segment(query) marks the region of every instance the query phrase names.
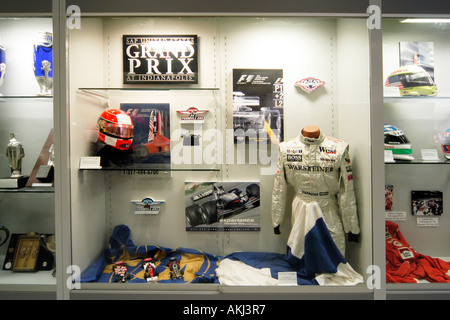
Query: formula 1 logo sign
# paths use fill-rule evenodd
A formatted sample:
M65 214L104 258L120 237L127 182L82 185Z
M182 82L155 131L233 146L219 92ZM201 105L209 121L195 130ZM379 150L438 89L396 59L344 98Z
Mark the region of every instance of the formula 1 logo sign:
M199 110L198 108L194 107L190 107L186 110L180 111L178 109L177 113L181 115L181 123L203 123L205 118L205 115L210 111L208 110Z
M123 35L123 75L125 84L150 83L187 83L198 84L198 58L197 35L165 35L161 36L153 35Z
M295 85L296 86L300 87L302 90L308 93L310 93L314 91L325 84L325 82L321 80L312 77L309 77L305 78L296 82Z

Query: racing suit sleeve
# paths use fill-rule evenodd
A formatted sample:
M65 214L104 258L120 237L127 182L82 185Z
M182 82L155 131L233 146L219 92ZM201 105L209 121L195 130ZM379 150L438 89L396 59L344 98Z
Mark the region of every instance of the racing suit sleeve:
M284 168L284 164L281 143L279 149L278 164L278 168L277 172L275 176L272 197L272 223L274 228L275 233L279 232L279 227L284 218L286 197L288 186L285 175Z
M345 233L347 233L355 235L360 233L359 222L357 212L356 199L354 189L353 176L351 160L349 154L349 146L347 145L343 153L341 161L340 170L340 182L339 191L337 195L338 198L339 210L342 220Z

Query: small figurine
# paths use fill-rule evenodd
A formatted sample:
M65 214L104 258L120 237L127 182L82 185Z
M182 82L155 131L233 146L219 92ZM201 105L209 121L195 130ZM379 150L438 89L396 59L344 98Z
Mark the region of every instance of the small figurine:
M185 273L181 270L180 263L176 258L177 257L171 257L169 260L168 264L170 272L170 279L183 279L183 273Z
M130 275L128 274L126 265L125 265L124 261L119 261L115 263L114 270L114 282L121 282L123 283L130 279Z
M148 281L146 282L156 281L158 278L158 272L157 274L155 263L154 265L153 260L150 256L149 258L145 258L141 265L144 270L144 278Z

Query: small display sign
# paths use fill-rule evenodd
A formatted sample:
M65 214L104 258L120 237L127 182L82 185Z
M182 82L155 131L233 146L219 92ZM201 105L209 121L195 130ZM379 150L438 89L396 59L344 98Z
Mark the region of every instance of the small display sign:
M134 212L135 214L142 215L155 215L159 213L161 208L161 205L165 203L165 201L161 200L153 200L152 198L148 197L140 201L134 200L130 201L136 205Z

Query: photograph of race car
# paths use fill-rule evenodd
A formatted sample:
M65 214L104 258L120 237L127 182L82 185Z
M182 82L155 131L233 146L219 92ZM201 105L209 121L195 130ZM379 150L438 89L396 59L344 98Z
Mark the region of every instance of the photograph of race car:
M167 103L122 103L120 107L123 111L130 115L134 125L133 136L133 141L130 149L133 159L134 164L140 164L150 166L156 168L170 168L170 105Z
M214 231L218 230L239 231L259 231L259 226L260 218L259 214L260 198L260 187L258 182L223 182L219 183L211 182L203 183L186 183L185 188L185 199L186 231Z

